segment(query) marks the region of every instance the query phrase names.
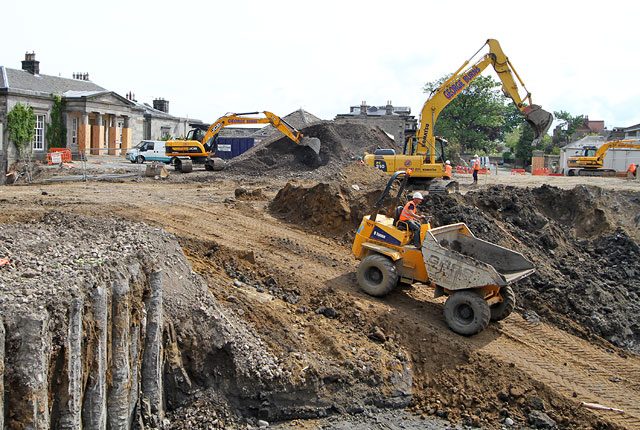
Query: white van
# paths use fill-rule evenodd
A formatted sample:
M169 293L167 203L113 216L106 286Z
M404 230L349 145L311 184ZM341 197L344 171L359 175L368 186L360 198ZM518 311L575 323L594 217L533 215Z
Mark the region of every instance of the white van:
M165 145L165 141L142 140L139 144L126 152L126 158L133 163L143 163L146 161L158 161L166 163L170 163L171 157L166 156Z

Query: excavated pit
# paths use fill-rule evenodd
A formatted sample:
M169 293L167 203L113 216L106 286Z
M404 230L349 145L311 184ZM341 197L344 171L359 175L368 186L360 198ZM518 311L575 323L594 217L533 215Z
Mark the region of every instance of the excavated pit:
M222 308L199 277L193 272L175 238L167 232L138 223L49 212L37 221L0 226L0 252L11 260L1 268L0 310L3 320L0 326L0 380L5 384L0 393L0 424L12 429L41 428L77 429L130 428L159 428L165 425L165 409L174 410L205 386L215 386L224 403L217 411L222 420L229 405L255 404L261 384L279 378L281 373L277 362L250 328Z

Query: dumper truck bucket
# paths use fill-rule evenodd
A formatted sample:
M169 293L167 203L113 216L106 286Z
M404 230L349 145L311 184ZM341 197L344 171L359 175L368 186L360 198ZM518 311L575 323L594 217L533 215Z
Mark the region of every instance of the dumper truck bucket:
M320 139L315 137L302 137L300 144L304 146L307 146L314 150L315 153L318 154L320 153L320 149L321 145Z
M530 275L535 271L532 263L525 259L522 254L489 242L476 238L464 223L458 223L428 230L422 245L422 253L429 280L446 289L453 290L476 288L489 285L504 286Z
M537 146L549 129L553 121L553 115L550 113L544 110L538 105L530 105L524 109L525 120L527 121L534 131L534 138L531 146Z

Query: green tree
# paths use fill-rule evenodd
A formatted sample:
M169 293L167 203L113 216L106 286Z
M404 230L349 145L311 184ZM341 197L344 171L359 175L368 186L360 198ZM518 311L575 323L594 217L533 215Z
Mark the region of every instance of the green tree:
M46 137L48 148L62 148L66 147L67 141L67 129L64 120L63 112L66 102L62 97L56 94L53 94L54 103L50 115L51 122L47 124Z
M22 158L26 153L30 148L29 144L33 139L35 131L36 117L31 106L17 103L7 115L7 128L9 141L13 142Z
M533 148L532 143L534 136L533 130L529 125L521 127L521 133L517 142L515 150L515 158L523 161L525 166L529 164L532 157Z
M574 116L565 111L556 111L554 114L555 119L561 121L560 127L559 127L554 139L554 144L561 145L568 144L579 126L583 125L585 121L584 115Z
M492 153L496 147L496 142L503 139L505 133L514 129L524 120L515 106L501 91L501 84L495 81L489 76L480 76L473 81L450 103L441 111L434 128L434 134L441 136L452 142L460 143L466 151L473 152ZM430 93L440 86L447 78L446 76L436 81L427 83L424 88L425 93Z

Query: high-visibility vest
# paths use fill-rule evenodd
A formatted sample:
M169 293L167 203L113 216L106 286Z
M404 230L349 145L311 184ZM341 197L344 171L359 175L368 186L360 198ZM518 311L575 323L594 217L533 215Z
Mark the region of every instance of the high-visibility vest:
M399 218L399 221L411 220L416 219L416 216L411 214L409 211L412 210L415 214L415 204L412 199L404 206Z
M480 170L480 163L479 159L475 159L474 162L473 166L473 170Z
M450 164L445 166L446 172L446 176L451 177L452 175L452 167Z

